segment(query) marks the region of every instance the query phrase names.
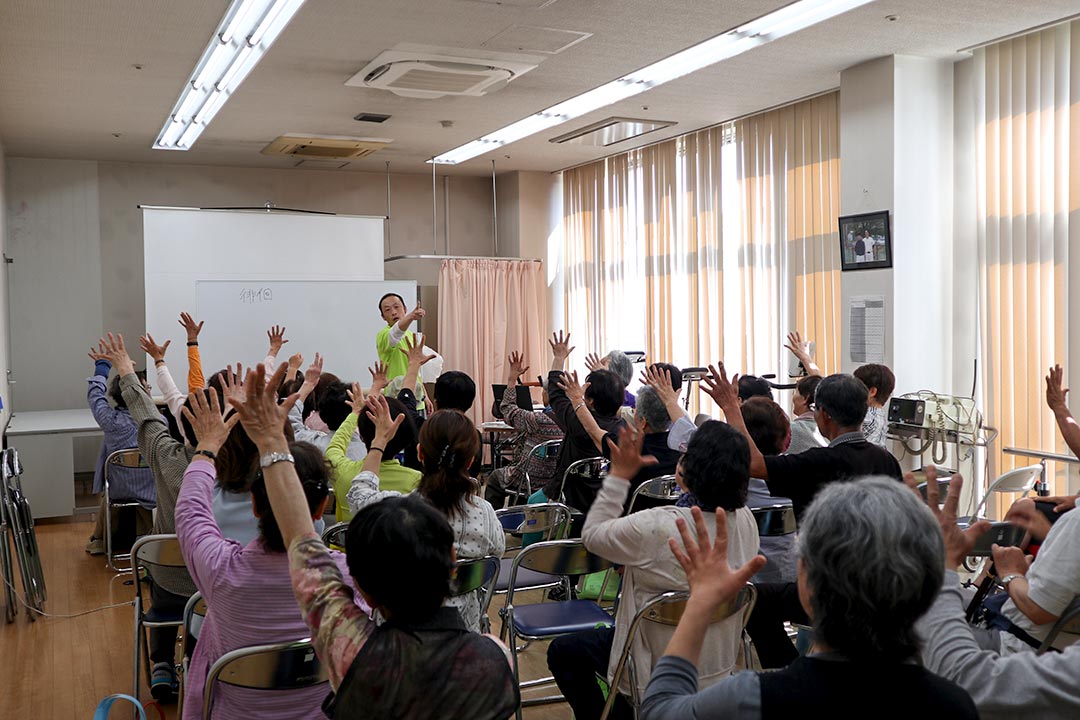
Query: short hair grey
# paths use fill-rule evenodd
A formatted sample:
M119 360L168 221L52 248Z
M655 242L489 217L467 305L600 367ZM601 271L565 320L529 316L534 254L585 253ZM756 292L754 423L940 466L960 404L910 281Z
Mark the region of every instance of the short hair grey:
M799 552L810 590L814 632L823 644L851 660L905 661L915 656L919 649L914 623L929 609L944 580L944 542L938 523L926 505L905 485L888 477L868 477L857 481L832 483L820 491L800 523Z
M607 356L608 362L608 369L617 375L622 381L624 385L629 385L633 377L633 364L627 355L621 351L617 350L611 350Z
M672 421L666 407L653 387L643 386L638 391L636 397L636 414L644 419L654 432L665 432L670 428Z

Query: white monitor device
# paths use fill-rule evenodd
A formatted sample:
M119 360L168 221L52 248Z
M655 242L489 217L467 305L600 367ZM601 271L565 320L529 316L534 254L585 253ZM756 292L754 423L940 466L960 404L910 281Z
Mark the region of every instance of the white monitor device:
M248 365L261 361L268 346L266 331L273 324L285 325L288 342L281 351L280 361L299 351L309 363L317 350L327 359L324 370L365 385L371 380L366 369L375 362L375 335L385 324L378 313L378 299L387 292L401 294L410 308L418 297L415 281L383 281L384 218L249 211L219 211L184 208L143 208L146 328L159 344L172 340L167 357L175 381L182 390L186 387L185 334L177 319L183 310L206 322L199 339L204 374L208 375L238 361ZM130 353L137 353L137 338L126 338Z

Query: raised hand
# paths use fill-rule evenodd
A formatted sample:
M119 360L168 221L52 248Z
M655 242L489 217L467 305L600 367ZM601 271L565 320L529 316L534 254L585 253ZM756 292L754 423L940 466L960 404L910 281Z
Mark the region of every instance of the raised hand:
M734 375L729 382L723 362L719 362L717 367L709 365L710 373L702 378L700 389L710 395L726 414L730 410L737 412L739 404L738 395L738 374Z
M426 315L426 311L418 304L414 308L409 314L410 318L413 320L418 320L423 319Z
M387 442L396 435L397 430L405 419L405 414L401 413L396 418L392 418L386 398L380 394L368 396L367 405L367 416L375 425L375 436L371 446L385 448Z
M576 371L569 373L563 372L557 386L564 390L573 407L575 407L584 401L585 392L592 383L579 384L578 377Z
M355 382L351 384L351 389L347 389L346 392L351 405L351 410L353 414L360 415L364 409L366 404L366 398L359 383Z
M196 323L190 314L183 311L180 315L179 322L186 331L188 343L196 343L200 332L205 321Z
M800 361L806 361L810 360L809 349L809 342L804 342L798 330L788 333L787 342L784 347L794 354Z
M190 409L186 406L182 408L182 415L187 418L193 429L197 440L197 449L217 453L226 441L231 430L239 420L237 413L231 413L227 419L222 412L217 393L213 391L205 392L200 390L189 395L188 402Z
M648 366L642 370L640 377L640 381L644 384L654 389L657 394L664 403L666 405L673 401L678 403L678 393L673 389L670 373L667 369L654 364Z
M523 354L513 350L508 357L509 370L508 377L515 385L521 377L531 368L524 364L524 358Z
M610 452L609 476L623 479L628 481L633 479L643 467L657 464L657 459L652 455L642 456L644 434L640 429L623 426L619 432L617 445L608 438L607 441Z
M91 346L88 355L91 359L95 361L103 360L111 363L109 356L106 352L103 341L99 341L99 344L97 348Z
M286 382L290 381L295 378L296 374L303 365L303 356L299 351L288 358L288 365L286 373Z
M274 325L267 332L269 343L269 354L275 356L279 353L283 345L289 342L284 336L286 327L282 326Z
M227 404L233 399L241 401L246 397L246 393L243 380L244 374L243 364L237 363L235 373L232 365L228 365L225 372L220 374L223 397Z
M981 519L966 530L961 530L957 523L957 514L964 480L960 474L954 474L949 484L949 489L944 505L940 507L940 495L938 486L936 469L931 466L926 469L927 483L926 503L938 521L943 533L945 548L946 569L956 569L971 552L978 537L991 528L991 522Z
M587 368L590 372L603 369L607 369L609 364L609 359L606 355L603 359L591 352L587 354L585 362Z
M766 564L766 559L760 555L755 556L742 566L734 569L729 564L727 554L728 535L726 525L726 513L721 507L715 510L715 540L711 539L700 507L693 507L691 511L695 527L695 534L691 532L684 518L677 518L676 522L682 541L682 546L673 538L669 539L669 547L685 573L690 587L690 602L713 609L735 598L748 581Z
M284 427L288 413L298 398L297 392L288 396L279 405L277 397L277 389L281 384L287 366L283 362L267 382L265 364L259 363L253 370L249 368L244 379L244 396L242 400L230 397L228 401L236 410L240 421L248 435L262 454L269 452L287 452L288 446L284 433Z
M140 348L149 355L156 363L164 360L166 351L172 340L167 340L164 345L157 345L149 333L140 337Z
M380 394L384 388L388 385L387 373L388 369L386 364L376 361L374 368L369 367L368 370L372 377L371 395Z
M122 334L116 334L108 333L106 338L99 339L99 353L111 363L120 377L135 373L134 365L126 349Z
M1063 388L1063 369L1058 363L1050 369L1046 379L1046 402L1050 409L1056 413L1063 412L1068 414L1067 402L1068 388Z
M398 350L407 356L409 365L414 365L420 367L438 356L434 354L429 355L425 353L424 342L424 336L420 333L413 336L406 336L403 341L404 347L399 347Z
M570 334L560 331L556 334L554 332L552 338L549 342L554 358L558 360L565 360L575 348L569 345L570 339Z
M304 374L304 384L309 385L313 388L318 382L321 376L323 368L324 360L320 354L316 351L314 361L309 365Z

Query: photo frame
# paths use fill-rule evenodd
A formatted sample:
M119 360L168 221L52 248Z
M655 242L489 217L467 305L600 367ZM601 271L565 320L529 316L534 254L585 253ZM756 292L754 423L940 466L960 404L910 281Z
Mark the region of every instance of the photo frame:
M842 270L847 271L892 268L892 258L890 221L888 210L838 217L839 235Z

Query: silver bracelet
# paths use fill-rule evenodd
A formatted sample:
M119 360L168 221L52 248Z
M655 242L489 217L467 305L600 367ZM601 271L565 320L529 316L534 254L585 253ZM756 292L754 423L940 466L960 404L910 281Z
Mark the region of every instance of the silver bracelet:
M265 469L279 462L287 462L295 464L295 460L292 454L287 452L271 452L260 457L260 467Z

